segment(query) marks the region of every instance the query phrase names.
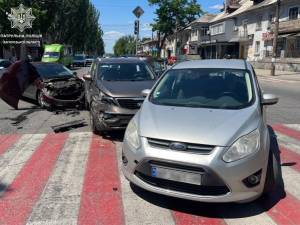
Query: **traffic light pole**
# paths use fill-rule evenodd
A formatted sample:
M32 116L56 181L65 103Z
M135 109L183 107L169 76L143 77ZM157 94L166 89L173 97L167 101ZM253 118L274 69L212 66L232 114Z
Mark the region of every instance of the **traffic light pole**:
M138 45L139 31L139 19L136 21L138 21L137 26L137 32L136 45L136 56L138 53Z

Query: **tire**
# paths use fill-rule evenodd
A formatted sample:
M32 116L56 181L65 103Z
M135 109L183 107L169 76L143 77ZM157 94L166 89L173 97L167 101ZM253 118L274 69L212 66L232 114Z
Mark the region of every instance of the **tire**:
M90 111L90 107L88 102L86 98L85 99L85 104L84 102L85 108L87 111Z
M90 118L90 123L91 131L95 134L99 134L99 132L94 122L94 119L92 114L92 110L91 109L89 114Z
M263 194L270 194L276 188L278 180L278 165L274 154L271 149L269 153L269 157L267 169L265 183L264 187Z
M43 99L42 93L43 92L39 91L37 93L37 99L36 100L41 109L45 109L46 108L45 103Z

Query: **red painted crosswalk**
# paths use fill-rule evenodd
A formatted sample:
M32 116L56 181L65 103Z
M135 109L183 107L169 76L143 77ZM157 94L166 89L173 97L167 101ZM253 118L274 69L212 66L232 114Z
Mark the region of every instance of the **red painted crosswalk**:
M0 224L10 225L21 224L185 224L300 224L300 192L298 187L293 188L291 180L300 180L300 159L299 148L295 145L281 145L281 135L290 140L294 143L300 143L300 131L284 125L271 126L279 138L270 144L282 166L282 177L276 189L271 195L262 197L250 203L242 204L211 204L188 201L150 193L137 188L126 180L120 172L122 143L116 143L100 136L84 133L33 135L8 135L0 136ZM295 149L288 147L295 146Z

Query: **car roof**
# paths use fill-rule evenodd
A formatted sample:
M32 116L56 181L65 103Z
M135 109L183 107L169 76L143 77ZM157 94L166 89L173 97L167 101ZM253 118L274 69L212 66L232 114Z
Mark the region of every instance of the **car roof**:
M4 59L0 59L0 61L8 61L10 60Z
M61 65L59 63L53 62L31 62L31 64L35 66L50 65Z
M248 63L246 61L242 60L227 60L221 59L217 60L199 60L187 61L176 64L172 69L178 69L197 68L222 68L241 69L248 69L245 67L250 67Z
M133 58L105 58L101 59L97 58L96 61L96 62L103 63L129 63L127 64L134 63L145 63L139 59L141 58L135 58L137 59Z

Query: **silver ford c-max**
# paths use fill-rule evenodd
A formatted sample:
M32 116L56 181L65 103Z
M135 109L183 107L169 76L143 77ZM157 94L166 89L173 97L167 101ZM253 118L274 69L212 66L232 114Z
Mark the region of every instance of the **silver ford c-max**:
M123 172L126 178L140 187L153 192L175 197L206 202L245 202L253 200L263 194L267 194L273 191L277 184L278 174L277 162L270 148L270 139L267 127L265 106L278 103L278 99L275 95L263 93L259 86L254 70L248 62L240 60L204 60L185 62L175 65L165 73L151 90L144 90L141 94L147 97L141 108L128 125L124 138L122 159L123 163Z

